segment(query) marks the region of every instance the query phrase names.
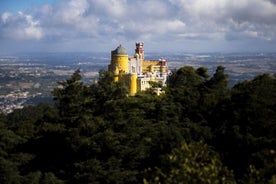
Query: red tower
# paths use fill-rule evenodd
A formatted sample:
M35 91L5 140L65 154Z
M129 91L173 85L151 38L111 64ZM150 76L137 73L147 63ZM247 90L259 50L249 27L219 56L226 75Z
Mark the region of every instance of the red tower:
M135 55L136 57L140 57L139 58L144 60L144 50L143 46L144 48L144 43L142 42L137 42L136 44Z

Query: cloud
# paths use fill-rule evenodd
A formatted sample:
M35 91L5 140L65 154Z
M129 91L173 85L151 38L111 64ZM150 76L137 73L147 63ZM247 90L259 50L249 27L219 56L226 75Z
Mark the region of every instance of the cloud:
M6 12L4 12L1 17L2 22L5 23L6 23L11 15L10 13Z
M34 20L34 18L30 15L19 12L15 15L6 12L2 14L2 17L0 25L0 31L2 36L0 37L5 38L17 40L29 40L33 39L37 40L42 38L44 34L42 28L40 27L40 23L38 20Z
M93 8L93 12L90 13L92 13L94 12L100 15L105 15L111 18L121 18L127 14L128 12L127 5L127 1L125 0L90 0L89 2Z
M216 32L227 33L232 31L237 32L253 32L262 32L262 34L272 35L276 36L274 31L276 26L276 6L268 1L258 0L193 0L169 0L174 5L179 5L177 12L179 17L187 24L187 27L191 27L190 32L200 32L204 33L209 32Z
M231 42L237 40L249 40L276 41L276 0L166 0L162 1L158 0L138 0L134 1L126 0L71 0L53 4L46 4L38 8L32 12L21 12L17 14L13 14L6 12L1 15L0 26L1 39L30 40L37 40L61 42L71 40L89 40L93 41L106 42L110 41L115 42L125 41L142 40L149 42L155 42L159 40L183 42L187 40L206 40L218 42L219 40Z
M273 4L276 4L276 0L264 0L267 1Z
M64 38L68 37L69 38L83 36L83 35L88 36L95 35L98 29L97 27L97 23L99 19L96 15L89 13L90 5L87 0L72 0L68 2L55 5L46 5L42 7L43 8L36 13L42 21L42 25L46 33L46 36L58 38Z

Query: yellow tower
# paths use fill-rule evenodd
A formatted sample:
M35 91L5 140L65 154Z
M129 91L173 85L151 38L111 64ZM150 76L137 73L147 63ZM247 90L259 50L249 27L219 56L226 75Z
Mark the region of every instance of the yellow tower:
M128 54L125 48L120 45L115 49L116 50L111 51L111 63L108 67L108 70L114 73L115 75L115 79L113 80L117 81L119 80L119 76L120 72L121 74L125 73L129 73L129 72Z
M144 91L151 87L150 82L152 81L160 83L163 85L165 85L168 70L167 67L167 63L165 59L158 60L154 60L144 61L144 42L137 42L136 45L135 53L134 57L129 58L126 49L120 45L115 49L111 53L111 62L108 66L108 70L114 74L114 81L116 82L120 81L124 82L129 89L129 95L134 96L137 92ZM161 87L157 93L159 95Z
M130 74L130 95L135 95L137 92L137 74Z

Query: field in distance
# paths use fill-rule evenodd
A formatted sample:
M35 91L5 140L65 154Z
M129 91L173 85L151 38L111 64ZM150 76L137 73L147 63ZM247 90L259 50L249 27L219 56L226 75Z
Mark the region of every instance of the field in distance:
M110 60L110 53L39 53L33 54L20 54L8 56L0 55L0 108L1 112L8 113L17 108L22 108L28 104L36 104L42 102L50 102L52 98L51 93L52 89L57 86L57 81L68 79L76 69L81 69L84 82L90 84L97 79L98 71L102 69L106 70ZM229 75L229 85L232 86L240 81L249 80L255 76L264 73L274 74L276 70L276 53L236 53L226 54L216 53L200 54L178 53L145 53L146 60L163 58L167 59L170 70L175 70L183 66L202 67L207 67L211 76L218 65L225 66L225 73Z

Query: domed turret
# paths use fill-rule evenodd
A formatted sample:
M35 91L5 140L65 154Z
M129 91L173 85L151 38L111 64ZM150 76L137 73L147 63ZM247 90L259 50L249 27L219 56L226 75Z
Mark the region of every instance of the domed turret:
M116 50L111 51L111 64L109 66L109 71L114 72L115 75L118 75L120 72L125 73L129 73L129 72L128 54L125 48L120 45L115 49ZM116 82L118 79L118 77L116 77L115 80Z
M128 55L127 50L123 47L121 46L123 45L119 45L113 52L114 54L121 55Z

